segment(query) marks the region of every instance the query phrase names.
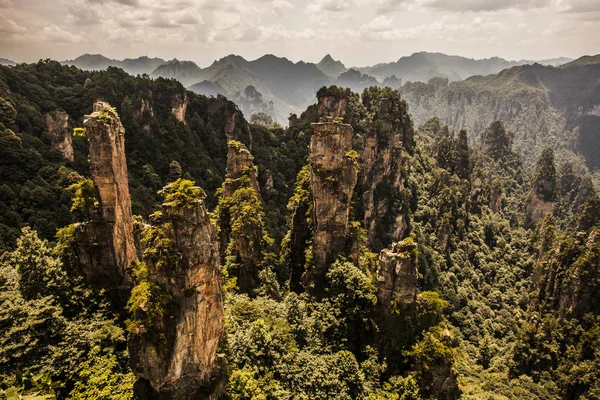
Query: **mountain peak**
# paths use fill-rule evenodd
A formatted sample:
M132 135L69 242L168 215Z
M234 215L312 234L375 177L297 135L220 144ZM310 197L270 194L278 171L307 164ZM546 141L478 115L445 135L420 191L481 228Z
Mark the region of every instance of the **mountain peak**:
M342 62L333 59L330 54L327 54L317 65L318 68L329 77L336 78L341 74L345 72L347 69Z

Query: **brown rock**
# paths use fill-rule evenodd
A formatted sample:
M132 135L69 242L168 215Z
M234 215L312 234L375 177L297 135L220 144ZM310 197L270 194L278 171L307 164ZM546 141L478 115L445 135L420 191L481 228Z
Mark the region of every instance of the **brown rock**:
M417 274L416 245L410 237L400 242L394 243L390 249L385 249L381 251L379 259L379 265L377 271L378 293L377 292L378 301L384 311L399 308L405 310L409 310L414 308L416 303L417 285Z
M223 332L223 314L222 279L220 269L217 231L210 221L210 215L201 200L172 213L163 207L164 222L162 226L167 237L172 240L178 256L177 262L157 268L149 258L144 260L150 272L148 280L158 286L170 299L170 305L160 321L153 326L146 328L148 333L130 336L129 344L130 360L133 371L138 378L135 389L138 398L193 399L217 399L224 391L225 384L217 352Z
M377 124L370 124L366 132L366 137L361 156L362 163L361 180L364 215L363 223L368 233L369 244L371 248L380 249L389 245L394 241L401 240L405 235L408 228L408 218L407 211L402 209L401 199L404 183L408 174L408 158L402 154L406 149L405 143L411 143L414 134L412 124L407 114L404 119L394 115L399 110L403 110L403 106L390 98L380 98L378 104L374 105Z
M348 101L347 97L339 97L331 95L327 95L319 98L318 101L318 115L321 117L329 117L331 118L344 117Z
M263 239L263 231L262 220L255 223L249 223L243 222L242 226L237 229L232 229L234 222L231 210L227 210L220 222L220 242L222 259L225 263L225 258L234 255L239 266L233 270L229 271L231 275L237 278L237 284L241 292L250 293L259 284L259 266L262 259ZM253 162L253 158L251 154L242 143L235 141L228 141L227 177L223 185L223 192L224 198L234 198L239 208L239 202L243 202L242 206L252 207L260 216L261 212L260 192L258 182L258 172ZM252 191L239 192L236 196L237 191L244 188ZM233 248L229 246L233 243Z
M127 270L137 258L133 235L133 228L125 152L124 135L125 131L115 110L108 103L99 102L94 104L94 113L85 117L84 124L89 142L89 159L91 172L98 195L100 214L99 219L88 223L80 224L77 231L80 244L80 258L88 283L101 285L112 288L119 286L126 288L129 284Z
M358 171L355 160L351 157L353 128L349 125L337 122L312 123L313 132L310 145L309 158L314 216L314 227L313 256L315 269L307 272L306 280L310 282L314 278L322 278L329 266L346 247L351 199L357 180Z
M228 141L233 140L243 143L251 150L252 148L252 138L249 126L243 115L236 105L236 104L219 95L217 98L212 100L208 106L208 120L214 127L223 132Z
M241 180L243 176L250 180L250 187L255 189L257 193L260 193L258 182L258 172L253 162L253 156L241 142L230 141L228 144L227 166L226 167L227 177L224 183L224 192L225 196L230 197L241 185Z
M187 125L185 118L188 102L187 95L184 94L183 96L179 95L174 98L171 111L176 116L177 120Z
M53 150L61 154L66 159L70 161L74 160L72 137L68 127L68 116L66 112L56 112L54 115L50 114L46 114L45 118L46 126L51 138L51 145Z
M544 201L534 190L530 194L529 199L526 206L526 216L525 223L526 227L534 227L540 219L544 218L547 213L552 213L554 209L554 202Z

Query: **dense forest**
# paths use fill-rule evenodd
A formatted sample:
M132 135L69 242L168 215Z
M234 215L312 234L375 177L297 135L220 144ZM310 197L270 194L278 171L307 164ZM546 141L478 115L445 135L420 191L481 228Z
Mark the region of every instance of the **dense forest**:
M371 87L359 94L337 86L320 88L312 105L283 128L264 115L254 115L249 124L237 107L223 96L207 97L189 92L177 80L130 75L115 67L89 73L48 59L0 69L0 398L61 399L395 399L600 399L600 198L586 169L579 168L580 158L555 157L555 147L545 147L536 160L526 160L513 147L514 135L501 120L493 120L479 136L444 125L433 113L422 126L414 126L409 107L396 89Z

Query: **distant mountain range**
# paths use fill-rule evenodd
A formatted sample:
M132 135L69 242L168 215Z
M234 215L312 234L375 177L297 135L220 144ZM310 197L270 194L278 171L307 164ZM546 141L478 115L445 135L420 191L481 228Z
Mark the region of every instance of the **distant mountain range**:
M62 61L63 64L72 65L85 70L103 70L111 66L122 68L123 70L132 75L145 74L150 74L158 67L168 62L160 58L151 58L144 56L133 59L128 58L123 60L119 60L111 59L99 54L85 54L73 60Z
M5 65L12 66L17 64L13 61L5 58L0 58L0 65Z
M471 76L495 74L506 68L536 63L528 60L510 61L496 57L479 60L436 53L419 52L390 63L383 63L368 67L357 67L347 68L341 61L333 59L329 53L317 64L302 61L296 62L269 54L252 61L236 55L230 55L215 61L208 67L202 68L192 61L182 61L175 59L168 61L158 58L139 57L135 59L115 60L99 55L83 55L75 59L62 62L88 70L101 70L111 66L119 67L131 74L147 74L153 77L175 78L192 91L209 96L224 95L237 103L249 119L251 112L261 111L269 113L277 122L284 123L290 113L299 113L314 101L314 92L322 86L333 83L360 92L366 87L377 85L399 88L406 82L426 82L435 77L446 78L449 82L462 80ZM558 65L568 63L572 59L558 58L536 62L545 65Z

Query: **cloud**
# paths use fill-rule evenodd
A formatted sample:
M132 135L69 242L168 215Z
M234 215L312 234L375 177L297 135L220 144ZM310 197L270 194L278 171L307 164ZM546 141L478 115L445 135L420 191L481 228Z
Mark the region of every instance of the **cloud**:
M0 8L8 8L12 7L12 0L0 0Z
M560 11L564 13L600 13L600 0L559 0L557 5Z
M390 12L398 10L402 6L410 4L410 1L404 0L375 0L373 4L376 8L377 12L381 14Z
M313 39L317 36L316 32L309 28L300 31L288 30L285 26L281 25L274 25L270 26L262 26L259 28L261 31L261 39L266 41L289 40L306 40Z
M98 4L115 3L128 6L140 6L140 1L138 0L87 0L89 3L94 4Z
M284 0L273 0L272 2L271 9L273 13L281 17L285 12L295 8L294 4L293 4L288 1Z
M75 35L70 32L66 31L59 27L55 25L51 25L44 28L41 32L44 38L49 41L64 43L78 43L81 41L81 37L79 35Z
M176 17L175 22L182 25L192 25L203 24L204 22L201 15L195 10L185 10L180 13L178 17Z
M9 34L21 34L27 32L27 30L12 20L4 20L0 19L0 33Z
M310 14L314 14L319 13L324 11L335 12L339 12L348 11L356 7L356 0L315 0L306 7L306 12Z
M451 23L447 17L442 18L429 24L423 24L406 28L374 29L376 24L372 24L375 20L361 28L361 38L373 41L392 41L412 39L430 39L448 42L455 41L458 36L462 42L486 41L492 42L497 39L497 32L505 30L505 26L488 18L476 17L472 20L464 23ZM391 27L391 21L386 21L387 25Z
M515 9L526 10L547 7L553 4L553 0L424 0L421 4L425 7L443 11L473 12L490 11L495 11L507 9Z
M378 16L369 23L362 26L362 30L373 32L379 32L383 31L390 30L393 26L391 17L386 16Z

